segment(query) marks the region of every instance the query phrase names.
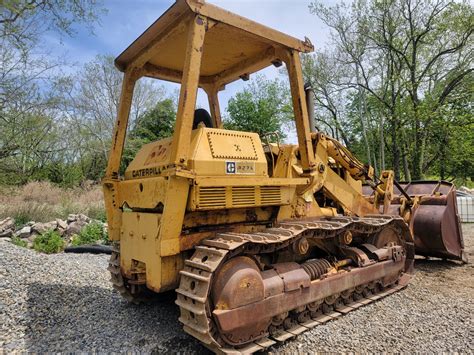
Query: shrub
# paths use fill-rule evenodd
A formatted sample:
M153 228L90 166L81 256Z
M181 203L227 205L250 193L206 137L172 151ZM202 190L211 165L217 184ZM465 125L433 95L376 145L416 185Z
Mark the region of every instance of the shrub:
M91 206L88 211L87 216L91 218L92 219L98 220L105 223L107 219L105 210L104 206Z
M72 245L76 246L88 244L93 244L99 242L97 241L101 241L105 244L108 244L108 234L104 229L103 225L97 222L93 222L83 227L78 235L74 236L72 241Z
M57 253L63 250L65 245L65 241L61 237L57 231L49 230L36 238L33 243L33 248L37 251L49 254Z
M26 241L18 237L13 237L11 240L11 242L15 245L26 248L28 244Z
M5 212L5 216L12 216L15 222L15 227L20 228L31 220L29 219L30 215L27 210L22 209L18 209L13 212L9 214Z

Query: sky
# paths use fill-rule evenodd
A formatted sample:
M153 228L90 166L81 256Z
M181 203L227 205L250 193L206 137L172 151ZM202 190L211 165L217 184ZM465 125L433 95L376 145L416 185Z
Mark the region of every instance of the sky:
M169 7L173 4L175 0L103 0L108 13L100 17L100 24L95 26L93 35L85 28L76 28L77 32L76 36L59 39L55 36L49 35L45 36L44 43L55 54L69 59L69 61L80 65L92 60L98 54L108 54L116 57ZM327 27L314 15L309 12L309 7L310 0L212 0L208 2L303 40L305 36L310 39L318 52L327 42L329 34ZM244 83L239 81L227 86L225 91L220 93L221 110L224 115L228 99L243 88ZM278 76L278 71L273 67L261 72L271 78ZM207 99L201 92L198 98L198 105L207 108ZM166 88L172 91L179 86L175 84L165 84ZM325 4L331 4L335 0L325 0Z

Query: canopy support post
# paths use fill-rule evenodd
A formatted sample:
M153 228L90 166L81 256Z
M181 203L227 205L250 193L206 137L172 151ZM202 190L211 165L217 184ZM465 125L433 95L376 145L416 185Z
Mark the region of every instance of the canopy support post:
M141 70L135 68L131 68L125 72L123 79L120 100L117 115L117 117L112 138L112 143L109 155L108 164L106 170L105 179L118 179L119 170L122 156L127 129L130 111L131 109L134 88L137 80L141 77Z
M214 122L214 127L217 128L222 128L222 122L219 103L218 94L219 90L217 86L215 85L209 86L211 85L206 85L202 87L205 91L208 97L208 101L210 110L210 113Z
M308 112L305 97L304 85L300 59L298 51L292 50L291 49L285 59L289 76L295 121L299 146L299 150L301 158L301 162L304 172L308 173L315 168L315 156L310 133Z
M186 166L188 158L192 127L198 87L199 83L200 71L203 47L207 23L207 18L197 15L193 18L189 28L186 51L186 54L183 71L183 76L178 105L177 117L173 139L173 143L171 151L171 164L178 166Z

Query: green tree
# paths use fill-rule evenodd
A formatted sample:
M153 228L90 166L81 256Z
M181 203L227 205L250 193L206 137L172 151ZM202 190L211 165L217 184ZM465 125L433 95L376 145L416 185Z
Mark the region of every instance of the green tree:
M10 111L2 116L7 123L0 125L0 143L3 150L4 154L0 161L1 172L0 177L0 182L11 184L20 183L25 183L31 179L39 179L43 178L42 171L55 156L60 149L57 145L59 138L59 133L53 119L43 112L30 110L27 112L20 112Z
M160 140L164 138L169 137L173 134L176 116L176 108L175 101L171 98L159 100L156 105L142 114L135 122L135 124L130 133L124 152L124 157L122 166L122 170L132 161L136 154L143 145L155 141Z
M173 99L169 98L158 101L155 106L147 111L136 121L135 126L130 133L130 139L141 140L145 142L150 142L162 139L172 135L176 117L176 107Z
M47 49L42 46L41 36L47 34L61 36L69 36L74 34L78 24L87 25L91 29L98 19L102 9L101 0L86 0L82 1L70 0L4 0L0 6L0 181L7 183L23 183L30 179L40 179L47 178L49 168L58 163L63 163L65 152L68 148L67 140L62 140L63 129L61 117L59 89L57 85L58 70L64 64L62 59L50 57Z
M272 80L268 80L263 76L257 76L251 83L229 100L227 108L228 116L224 121L224 128L229 129L251 132L256 132L262 136L267 133L276 132L283 138L287 136L284 131L284 125L290 122L293 116L291 101L288 88L278 79Z
M346 111L339 109L340 114L351 115L352 119L339 117L339 122L352 121L358 116L358 122L352 135L364 144L366 160L384 169L385 165L394 169L397 180L403 174L405 179L419 179L435 171L435 163L441 154L439 141L449 141L450 132L457 131L462 122L451 115L458 115L459 111L452 110L453 100L466 95L474 74L473 58L474 7L466 1L438 0L392 0L386 1L368 0L355 0L351 2L341 2L333 6L325 6L319 1L312 1L310 11L320 18L332 31L331 51L334 62L330 66L334 71L328 80L323 80L326 70L321 61L314 61L313 69L306 70L306 76L320 79L314 81L321 92L345 92L343 107L352 107ZM467 109L473 117L472 105ZM389 154L386 160L385 149Z
M98 20L100 14L106 12L102 6L103 1L97 0L2 0L0 7L0 38L8 40L10 44L17 48L29 46L38 40L38 36L46 31L50 31L62 34L73 35L77 24L84 24L90 26Z

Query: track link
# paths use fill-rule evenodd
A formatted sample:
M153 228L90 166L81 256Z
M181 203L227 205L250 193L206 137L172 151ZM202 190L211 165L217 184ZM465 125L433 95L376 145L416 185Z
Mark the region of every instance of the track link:
M146 303L151 301L151 291L146 290L145 286L139 285L133 285L129 284L128 280L122 276L120 265L120 248L119 243L113 243L112 246L112 252L109 261L108 271L110 272L111 277L110 281L111 281L114 289L120 293L123 298L130 302L135 304Z
M376 233L384 227L390 225L402 231L407 231L406 225L400 217L377 216L366 218L337 217L325 219L285 222L274 228L269 228L263 232L246 234L232 233L222 233L213 238L203 240L201 245L195 247L195 252L190 259L186 260L184 269L180 272L181 276L176 303L180 308L179 320L183 325L185 331L202 342L205 346L217 353L235 354L240 353L251 353L263 350L277 343L282 342L303 332L397 291L406 286L409 278L406 274L394 284L384 289L374 289L373 284L361 287L336 297L332 303L323 302L317 307L306 307L302 310L296 309L281 319L280 324L270 325L269 334L242 346L233 347L224 342L220 337L211 315L210 292L214 274L225 261L240 254L256 254L271 253L284 248L299 238L332 238L348 230L370 234ZM414 247L411 240L406 243L408 258L414 258Z

